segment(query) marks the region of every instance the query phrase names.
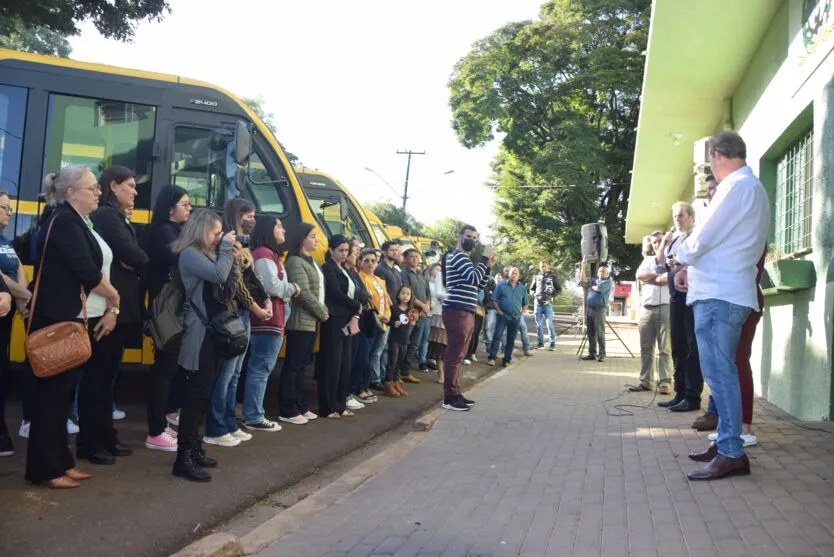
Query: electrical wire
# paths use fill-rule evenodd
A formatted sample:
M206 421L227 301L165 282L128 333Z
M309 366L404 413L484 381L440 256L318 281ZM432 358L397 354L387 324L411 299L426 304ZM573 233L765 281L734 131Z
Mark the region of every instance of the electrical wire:
M656 399L659 392L659 385L654 389L652 398L646 405L642 405L626 403L622 403L614 405L613 408L619 411L619 413L614 413L606 407L606 403L615 401L625 394L632 392L627 388L614 397L601 401L607 416L614 417L622 417L635 416L634 412L624 409L627 408L635 408L645 410L649 409ZM626 387L631 387L634 385L626 384Z

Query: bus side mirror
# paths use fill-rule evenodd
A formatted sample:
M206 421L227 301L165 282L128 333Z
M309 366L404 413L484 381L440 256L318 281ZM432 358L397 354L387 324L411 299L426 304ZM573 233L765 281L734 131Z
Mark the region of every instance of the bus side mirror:
M252 138L249 126L245 121L238 120L235 133L234 159L236 164L240 166L245 166L248 162L251 154L252 146Z
M347 203L341 202L340 203L340 220L343 222L347 222L349 214L349 209L347 205Z

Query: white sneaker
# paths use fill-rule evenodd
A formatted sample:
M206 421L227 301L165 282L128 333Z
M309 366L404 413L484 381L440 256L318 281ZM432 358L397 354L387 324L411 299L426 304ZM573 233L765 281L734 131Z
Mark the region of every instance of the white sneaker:
M348 397L346 404L347 409L352 410L358 410L364 408L365 405L361 403L352 397Z
M118 409L114 409L112 413L112 419L115 420L121 420L125 418L127 414L123 411Z
M241 440L235 437L230 434L226 434L218 437L209 437L207 436L203 437L203 442L207 444L215 445L223 447L234 447L240 444Z
M288 417L279 416L279 421L280 421L296 425L302 425L308 423L309 419L301 414L296 416L287 418Z
M463 365L471 365L472 363L473 362L469 359L464 359L463 361Z
M309 421L317 419L320 416L310 411L308 411L301 415Z
M233 437L242 441L247 441L252 439L252 435L241 430L242 429L238 429L229 434Z
M178 427L179 425L179 412L175 412L166 415L166 420L170 426L174 427Z
M66 425L68 434L77 434L80 430L78 425L74 423L71 419L67 419L67 423Z
M753 434L742 434L741 437L743 441L743 447L748 447L757 445L757 437ZM708 441L716 441L718 436L717 432L713 432L708 435Z
M29 438L30 430L30 421L22 421L18 433L19 437L27 439Z
M471 358L471 361L474 362L478 362L477 356L474 353Z

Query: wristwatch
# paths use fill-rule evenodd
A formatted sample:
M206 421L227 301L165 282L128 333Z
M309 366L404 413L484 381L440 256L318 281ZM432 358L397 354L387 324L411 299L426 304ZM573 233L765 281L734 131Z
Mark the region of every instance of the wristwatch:
M120 309L119 308L114 306L114 307L109 308L107 311L113 314L114 314L114 316L118 317L120 313Z

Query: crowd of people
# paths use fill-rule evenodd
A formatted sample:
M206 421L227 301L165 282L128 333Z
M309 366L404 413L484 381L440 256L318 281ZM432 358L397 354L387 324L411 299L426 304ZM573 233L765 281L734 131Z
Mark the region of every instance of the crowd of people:
M758 444L752 429L753 383L750 356L756 327L761 317L764 299L759 283L763 270L769 219L769 205L765 191L746 163L746 145L738 133L721 132L710 140L710 166L713 173L706 180L709 206L704 220L697 227L693 205L680 201L672 206L673 230L667 233L656 231L645 238L643 245L644 260L635 275L641 286L641 316L639 322L641 353L640 383L629 388L634 392L658 390L663 395L674 394L673 398L657 403L671 412L688 412L700 410L704 380L709 385L711 394L706 412L695 420L691 427L704 431L718 429L708 437L713 443L705 451L689 454L692 460L709 464L689 474L690 480L711 480L750 472L750 464L743 448ZM673 388L670 388L670 351ZM656 361L657 365L657 384L653 378Z
M119 166L109 167L98 178L86 167L69 167L45 177L44 190L48 204L31 239L38 280L30 284L9 240L0 236L0 352L7 360L0 363L0 404L6 400L8 346L13 308L26 320L30 333L61 322L84 322L91 338L92 355L84 364L54 376L36 377L29 363L25 363L21 436L28 437L26 480L57 489L76 488L91 475L76 467L76 458L98 465L112 465L133 453L114 425L114 387L127 341L141 336L158 309L179 293L182 332L177 342L154 346L155 360L148 380L146 449L176 453L172 474L200 482L209 481L217 461L206 454L205 446L234 447L252 438L253 433L280 431L283 424L301 426L319 418L343 420L383 396L394 399L409 396L405 385L421 382L415 372L436 372L436 381L443 384L443 408L467 412L475 402L461 395L458 367L474 360L482 325L492 313L491 347L503 335L509 360L515 338L500 334L518 315L518 308L501 294L518 279L518 270L506 270L509 280L496 286L489 275L495 259L490 249L474 264L470 256L479 234L471 225L462 228L456 246L437 263L423 267L420 252L387 241L378 251L338 234L324 240L313 225L304 222L288 232L276 216L255 216L255 205L242 198L228 200L221 215L209 209L193 209L186 190L168 185L157 194L150 223L140 239L130 221L137 192L134 172ZM278 381L279 412L274 421L263 410L266 387L286 338L286 353ZM305 369L314 361L317 398L316 413L308 406ZM549 278L538 282L537 304L548 304L555 286ZM0 419L0 457L15 453L4 422ZM0 227L7 225L11 212L8 194L0 193ZM320 266L313 256L322 241L327 241L326 261ZM70 449L70 434L75 432L75 457ZM312 357L318 334L318 355Z

